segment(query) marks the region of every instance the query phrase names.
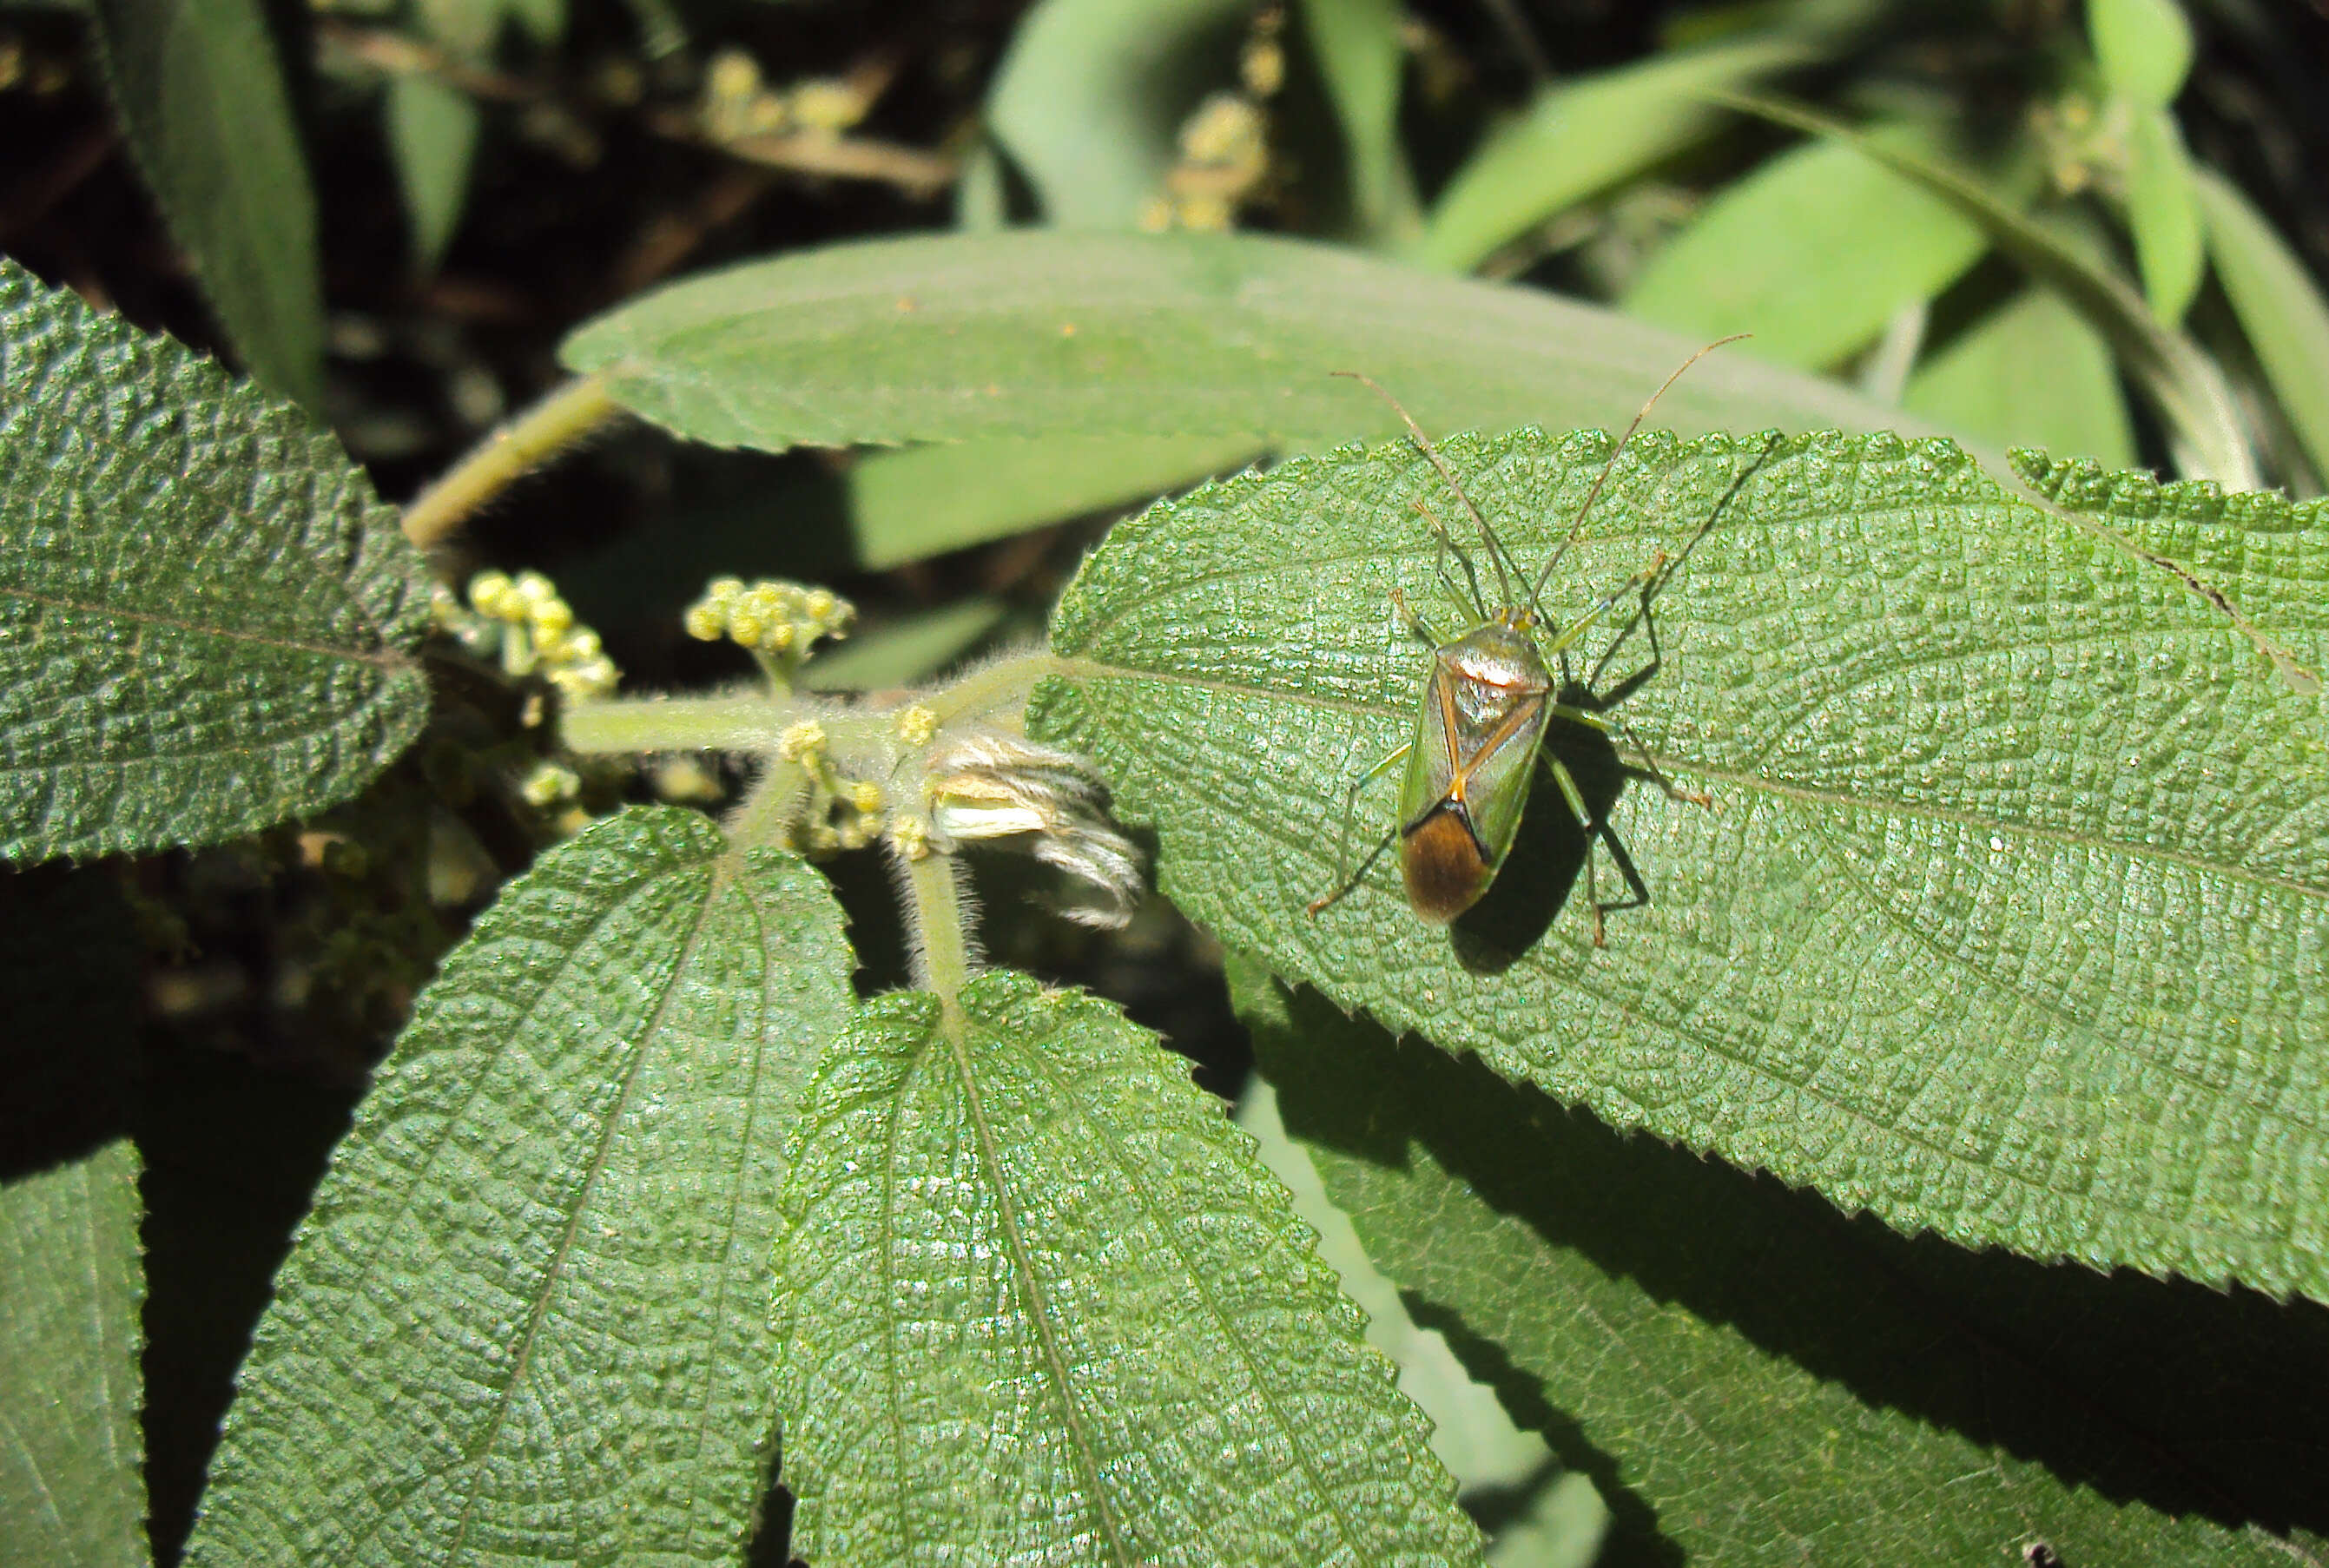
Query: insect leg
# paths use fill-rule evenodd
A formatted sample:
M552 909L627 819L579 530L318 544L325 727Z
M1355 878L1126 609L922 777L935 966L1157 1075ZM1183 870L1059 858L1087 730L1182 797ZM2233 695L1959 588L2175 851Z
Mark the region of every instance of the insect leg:
M1589 835L1585 858L1587 893L1593 913L1595 947L1606 946L1606 914L1646 906L1650 901L1649 890L1623 844L1607 821L1592 813L1575 778L1562 762L1547 753L1540 757L1552 774L1579 824ZM1594 850L1595 840L1606 845L1617 869L1627 884L1629 897L1625 900L1605 904L1599 899Z
M1438 543L1435 559L1435 573L1452 596L1461 599L1466 595L1447 572L1446 561L1451 552L1463 567L1470 602L1481 620L1489 619L1471 555L1453 540L1445 525L1419 497L1413 502L1414 509L1425 518Z
M1346 791L1341 833L1338 839L1336 884L1330 892L1306 905L1306 913L1313 918L1355 889L1397 834L1396 824L1381 839L1352 875L1344 879L1342 869L1348 848L1351 826L1357 795L1366 786L1404 760L1412 750L1412 743L1404 744L1352 780Z
M1591 728L1606 735L1621 737L1641 760L1639 765L1624 765L1628 772L1649 778L1671 799L1708 808L1714 803L1711 794L1677 784L1659 767L1654 756L1624 718L1565 703L1555 702L1548 706L1551 717Z

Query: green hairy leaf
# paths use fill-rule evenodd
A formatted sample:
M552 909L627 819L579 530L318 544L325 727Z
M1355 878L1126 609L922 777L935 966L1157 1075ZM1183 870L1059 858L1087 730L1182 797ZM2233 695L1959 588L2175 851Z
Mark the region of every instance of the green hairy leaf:
M139 1266L137 1156L125 1140L87 1158L0 1188L0 1534L9 1561L74 1568L122 1568L148 1562L139 1424L142 1273Z
M411 652L429 623L428 574L369 484L332 438L302 415L166 339L149 337L0 258L0 854L19 858L147 850L222 840L352 796L409 742L427 715L428 686Z
M1819 1188L1837 1204L1969 1244L2329 1296L2329 1167L2320 1158L2329 1087L2329 793L2319 682L2297 689L2329 653L2323 507L2062 471L2053 510L2013 498L1947 443L1835 437L1641 438L1626 451L1547 589L1547 609L1566 617L1672 552L1655 615L1664 663L1622 616L1577 643L1580 674L1608 655L1598 691L1650 671L1615 709L1633 728L1624 753L1568 722L1548 742L1608 814L1652 893L1591 945L1582 838L1556 791L1539 785L1513 859L1482 905L1446 930L1411 915L1389 853L1347 899L1312 919L1304 906L1335 887L1345 783L1413 734L1427 653L1391 603L1394 588L1447 636L1474 621L1439 577L1419 502L1472 533L1438 473L1410 448L1348 449L1202 488L1120 526L1085 567L1053 623L1062 673L1037 691L1033 729L1100 757L1127 819L1157 827L1161 887L1226 942L1354 1007L1629 1126ZM1444 455L1524 567L1546 561L1609 455L1607 437L1527 432L1446 442ZM1388 780L1361 791L1349 864L1386 834L1395 792ZM1708 810L1626 782L1628 756L1713 794ZM1597 850L1605 899L1623 890Z
M794 1549L812 1563L866 1564L948 1558L970 1563L1479 1563L1480 1544L1387 1361L1362 1342L1362 1322L1245 1137L1148 1037L1105 1004L996 972L972 983L953 1022L932 996L894 995L868 1005L822 1067L797 1124L778 1261L785 1482L799 1496Z
M738 864L717 830L696 814L655 807L599 822L511 885L431 986L361 1110L288 1260L240 1378L188 1561L218 1565L265 1563L736 1563L763 1488L770 1432L767 1272L785 1129L798 1084L848 1009L851 959L823 880L797 859L766 850Z
M314 197L281 70L259 0L90 0L95 35L128 142L175 239L188 251L207 297L250 372L273 389L313 408L320 400L325 333Z
M2322 1537L2278 1538L2292 1525L2322 1526L2316 1392L2329 1373L2329 1310L1958 1249L1838 1218L1816 1199L1598 1125L1470 1065L1393 1042L1308 992L1287 999L1264 980L1239 998L1284 1113L1375 1260L1402 1283L1409 1306L1613 1503L1609 1560L1785 1566L1812 1562L1933 1568L2021 1562L2041 1541L2062 1563L2317 1564Z
M1334 248L1252 236L1154 236L1020 231L849 243L744 265L658 289L580 330L561 351L570 368L605 374L612 395L634 412L693 440L766 449L1034 436L1252 437L1253 448L1304 449L1400 428L1375 398L1333 371L1360 368L1393 388L1427 427L1623 422L1652 387L1703 343L1536 292L1428 275ZM1660 405L1666 423L1693 431L1779 420L1796 427L1886 428L1901 415L1815 378L1731 355L1711 358Z

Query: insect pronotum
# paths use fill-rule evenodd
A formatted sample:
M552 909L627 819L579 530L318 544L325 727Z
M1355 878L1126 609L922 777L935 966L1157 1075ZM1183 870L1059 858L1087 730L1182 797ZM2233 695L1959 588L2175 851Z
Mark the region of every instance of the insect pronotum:
M1598 897L1591 841L1583 859L1597 946L1606 944L1605 915L1649 903L1647 888L1605 816L1591 809L1573 773L1542 746L1549 722L1562 721L1624 736L1645 762L1639 770L1673 798L1703 806L1711 799L1668 779L1620 719L1561 699L1551 664L1566 670L1569 649L1631 596L1639 607L1584 683L1588 689L1636 623L1646 624L1651 649L1650 665L1624 684L1627 691L1656 668L1660 656L1649 602L1674 559L1663 550L1576 618L1562 624L1544 612L1540 596L1552 572L1577 538L1625 446L1666 390L1700 358L1735 337L1707 345L1674 372L1636 415L1587 493L1567 536L1532 579L1524 575L1430 440L1395 398L1368 377L1345 371L1385 399L1476 524L1500 596L1495 609L1485 603L1474 559L1421 500L1415 502L1438 542L1436 574L1477 617L1471 628L1450 639L1435 631L1394 587L1391 597L1412 629L1433 648L1412 738L1352 780L1346 793L1334 888L1306 906L1313 918L1351 892L1395 839L1410 905L1419 918L1435 925L1451 922L1477 902L1493 882L1516 839L1534 765L1542 763L1588 838L1605 844L1629 889L1627 900L1606 904ZM1404 760L1396 822L1353 873L1342 875L1358 793ZM1464 568L1460 584L1447 569L1451 553Z

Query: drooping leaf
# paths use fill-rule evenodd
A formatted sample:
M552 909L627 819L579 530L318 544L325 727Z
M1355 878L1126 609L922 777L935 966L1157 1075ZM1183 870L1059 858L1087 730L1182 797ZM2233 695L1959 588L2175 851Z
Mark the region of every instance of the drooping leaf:
M2208 171L2198 171L2195 185L2206 216L2209 247L2218 276L2281 406L2321 481L2329 484L2329 307L2304 264L2234 185Z
M880 570L1109 507L1145 501L1212 474L1229 470L1260 454L1252 437L1201 436L1013 438L923 446L869 455L850 468L845 483L856 565Z
M1623 302L1629 314L1706 339L1750 332L1753 355L1807 369L1825 368L1873 341L1900 307L1937 296L1990 249L1988 233L1947 200L1846 145L1815 141L1789 150L1721 193L1643 268ZM1948 144L1941 127L1909 123L1872 131L1874 140L1934 155Z
M222 840L352 795L405 746L426 716L428 688L411 652L428 623L428 574L360 471L307 418L166 339L147 336L0 258L0 854L19 858L136 850Z
M479 109L467 96L432 79L407 71L391 79L384 102L389 140L408 217L416 264L424 272L435 270L457 226L467 200L473 159L482 122Z
M2088 0L2087 16L2091 42L2105 80L2116 93L2141 108L2164 109L2178 96L2189 73L2194 49L2190 24L2177 0Z
M701 816L660 807L626 811L549 853L506 891L425 994L317 1195L246 1362L187 1559L191 1563L736 1562L764 1484L770 1420L767 1267L786 1127L809 1066L848 1010L850 958L823 880L795 859L755 850L740 863Z
M2206 268L2202 227L2191 164L2173 116L2164 108L2138 112L2129 134L2127 216L2146 298L2161 321L2172 324L2181 321L2198 292Z
M1413 239L1419 220L1413 184L1399 135L1400 89L1406 52L1400 38L1401 9L1388 0L1306 0L1301 8L1303 28L1338 121L1351 170L1352 202L1360 234L1386 246Z
M2318 1484L2318 1389L2329 1373L2329 1310L1959 1249L1840 1218L1816 1199L1604 1127L1480 1069L1390 1038L1308 993L1288 998L1266 982L1240 995L1261 1067L1279 1084L1281 1108L1376 1260L1400 1282L1419 1319L1445 1329L1462 1357L1614 1503L1612 1560L1785 1566L1813 1561L1932 1568L2023 1561L2041 1542L2060 1563L2290 1564L2323 1562L2329 1510Z
M1144 236L1022 231L844 244L749 264L654 292L580 329L562 350L570 367L605 375L612 395L635 412L693 440L759 448L1036 436L1251 437L1256 445L1301 450L1400 427L1378 399L1334 371L1363 371L1395 392L1427 429L1540 421L1622 426L1653 388L1702 343L1537 292L1427 275L1338 249L1251 236ZM1659 407L1661 421L1688 431L1776 420L1793 427L1883 428L1900 418L1828 382L1734 356L1713 356L1674 387Z
M0 1535L9 1561L68 1568L136 1568L151 1561L146 1541L139 1415L142 1279L138 1235L137 1158L125 1140L79 1160L0 1187Z
M1459 170L1435 203L1413 255L1419 265L1453 271L1468 271L1501 247L1576 204L1660 163L1708 136L1724 118L1709 93L1742 87L1819 59L1826 49L1816 37L1779 35L1711 45L1564 82L1548 90L1524 116L1499 132Z
M1328 1563L1479 1563L1479 1540L1429 1449L1424 1421L1394 1388L1390 1364L1362 1342L1362 1323L1245 1139L1146 1036L1106 1005L998 972L975 981L952 1022L929 995L894 995L869 1004L822 1066L797 1123L778 1255L784 1479L799 1496L794 1548L811 1562L867 1565L927 1560L937 1546L965 1562Z
M1624 456L1547 593L1570 615L1660 555L1687 549L1655 604L1664 663L1619 705L1645 756L1717 801L1710 811L1633 786L1591 731L1563 723L1551 743L1610 816L1650 890L1649 906L1612 915L1607 948L1590 945L1581 839L1556 792L1540 786L1521 849L1480 907L1450 931L1424 927L1408 910L1389 854L1344 902L1312 920L1304 906L1335 887L1344 784L1413 733L1427 657L1391 601L1394 588L1447 634L1467 625L1412 505L1457 516L1436 472L1410 450L1343 451L1206 487L1119 526L1082 571L1053 623L1061 673L1037 692L1034 732L1098 756L1129 820L1157 826L1160 887L1224 940L1334 997L1601 1114L1965 1243L2329 1296L2329 1164L2319 1160L2329 1082L2329 779L2319 764L2324 705L2264 653L2274 642L2315 671L2329 653L2322 506L2054 476L2058 512L2013 499L1947 444L1830 437L1639 440ZM1523 564L1545 561L1608 454L1606 437L1447 441L1444 454ZM1611 649L1603 692L1649 657L1638 629L1585 637L1579 671ZM1365 790L1350 865L1387 830L1391 790ZM1597 850L1605 898L1623 890Z
M1246 0L1043 0L1024 15L996 72L986 108L989 127L1033 185L1050 223L1070 229L1129 230L1147 200L1162 192L1165 174L1175 161L1179 124L1209 90L1232 85L1235 43L1252 14Z
M94 33L128 142L175 239L189 253L206 296L250 372L281 394L315 408L320 397L324 329L315 202L280 68L259 0L91 0Z
M2026 216L1988 186L1953 165L1872 140L1839 122L1796 105L1734 96L1725 100L1744 111L1861 149L1868 155L1947 199L1987 230L1999 248L2039 281L2054 288L2110 341L2135 383L2145 393L2167 425L2186 473L2238 488L2253 488L2258 483L2253 455L2221 371L2192 340L2158 319L2142 296L2072 233Z
M2046 286L2032 284L2002 305L1919 365L1903 392L1903 406L1948 428L1970 432L1998 446L2026 445L2092 457L2114 469L2133 465L2136 456L2131 423L2108 344L2074 309Z

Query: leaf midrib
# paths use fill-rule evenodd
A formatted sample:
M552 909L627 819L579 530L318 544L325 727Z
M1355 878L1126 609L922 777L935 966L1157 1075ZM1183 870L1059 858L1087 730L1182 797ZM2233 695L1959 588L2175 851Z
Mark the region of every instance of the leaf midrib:
M2329 887L2316 887L2294 878L2206 859L2187 851L2118 843L2107 839L2085 839L2063 830L2008 821L1952 807L1857 797L1839 792L1782 783L1761 775L1709 765L1694 758L1644 750L1637 755L1663 765L1756 792L1804 803L1937 822L2076 849L2121 855L2135 861L2173 864L2229 880L2329 901ZM1253 699L1296 703L1314 709L1379 718L1403 717L1387 706L1299 691L1109 665L1080 657L1057 655L1052 675L1075 682L1146 681Z

